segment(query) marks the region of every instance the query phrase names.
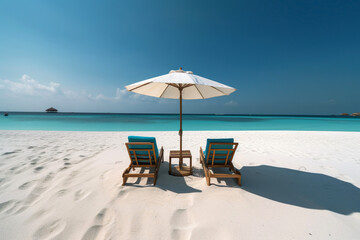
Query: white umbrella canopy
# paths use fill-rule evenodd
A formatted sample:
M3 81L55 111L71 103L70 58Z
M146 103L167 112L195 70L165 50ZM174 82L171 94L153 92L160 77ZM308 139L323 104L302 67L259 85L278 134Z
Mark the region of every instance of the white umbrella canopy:
M182 171L182 99L204 99L221 96L228 95L237 90L229 86L205 78L194 74L190 71L183 71L181 67L179 70L172 70L167 74L142 81L124 87L129 91L144 95L161 98L180 99L180 128L179 132L180 138L180 148L179 171L182 176L191 174L191 168L187 174Z
M167 74L152 78L142 81L126 86L126 90L133 92L154 97L176 99L180 99L180 94L179 87L182 87L182 99L204 99L221 96L228 95L235 91L236 89L220 83L205 78L194 74L190 71L184 71L180 68L179 70L172 70Z

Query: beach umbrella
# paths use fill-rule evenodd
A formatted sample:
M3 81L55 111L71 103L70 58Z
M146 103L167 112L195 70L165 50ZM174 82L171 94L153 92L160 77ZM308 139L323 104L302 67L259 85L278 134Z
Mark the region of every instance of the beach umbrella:
M195 99L204 99L221 96L229 95L236 90L236 89L220 83L205 78L194 74L190 71L185 71L181 68L178 70L172 70L167 74L145 80L126 86L128 91L144 95L161 98L180 99L180 128L179 132L180 140L180 152L179 167L182 168L182 100L184 99L188 100Z

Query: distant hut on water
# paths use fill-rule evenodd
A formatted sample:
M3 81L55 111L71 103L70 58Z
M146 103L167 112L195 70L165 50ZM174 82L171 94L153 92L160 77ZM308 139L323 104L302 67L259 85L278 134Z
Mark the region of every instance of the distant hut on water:
M57 113L58 111L58 110L52 107L50 108L49 108L45 111L48 113Z

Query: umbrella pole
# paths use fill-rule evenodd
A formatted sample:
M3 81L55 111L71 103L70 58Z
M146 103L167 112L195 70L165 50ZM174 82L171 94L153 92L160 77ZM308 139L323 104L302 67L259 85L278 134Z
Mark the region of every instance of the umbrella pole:
M182 89L181 87L179 88L180 94L180 128L179 132L180 138L180 151L179 168L181 171L183 162L182 153Z

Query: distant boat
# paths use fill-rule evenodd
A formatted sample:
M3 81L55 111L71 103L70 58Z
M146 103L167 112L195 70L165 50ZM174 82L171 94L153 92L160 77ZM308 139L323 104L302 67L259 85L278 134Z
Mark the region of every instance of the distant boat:
M8 116L8 113L4 113L4 116Z
M52 107L50 108L49 108L45 111L48 113L57 113L58 111L58 110Z

